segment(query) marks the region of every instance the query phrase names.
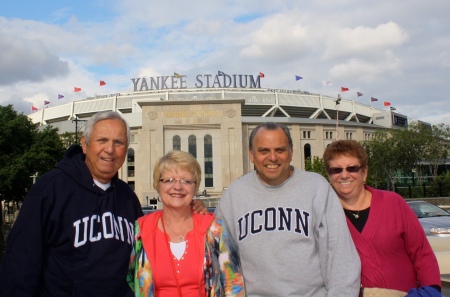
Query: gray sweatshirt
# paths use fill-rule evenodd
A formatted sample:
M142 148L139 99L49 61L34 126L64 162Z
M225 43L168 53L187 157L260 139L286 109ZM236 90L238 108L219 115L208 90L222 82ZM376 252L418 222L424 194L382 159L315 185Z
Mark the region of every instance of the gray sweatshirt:
M222 197L216 211L216 216L224 220L230 230L230 234L237 243L245 281L247 296L253 297L320 296L347 297L358 296L360 284L360 260L353 243L339 199L325 178L315 173L302 171L295 169L291 177L279 186L270 186L262 182L254 171L248 173L231 184Z

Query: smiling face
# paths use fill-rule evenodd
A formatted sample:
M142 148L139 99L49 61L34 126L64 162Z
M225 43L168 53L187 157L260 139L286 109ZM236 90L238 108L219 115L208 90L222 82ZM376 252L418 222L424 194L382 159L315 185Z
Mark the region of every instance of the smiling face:
M164 172L161 176L161 180L157 188L158 193L160 196L164 205L164 208L181 209L185 209L190 211L191 207L190 204L193 200L196 192L196 184L193 182L195 181L193 175L189 171L181 169L177 169L175 170L168 170ZM183 183L179 180L185 180L192 181L192 183ZM166 182L172 177L173 182Z
M293 153L289 144L289 140L284 131L280 128L273 130L268 130L264 128L260 128L256 133L253 140L253 148L249 150L249 156L251 161L254 165L260 179L265 183L274 186L279 185L288 179L292 172L290 165Z
M363 167L357 172L351 173L344 169L341 173L333 174L328 173L328 176L330 183L336 192L340 199L348 200L358 198L364 190L364 184L367 177L368 167ZM329 161L329 168L346 168L350 166L359 166L361 165L358 158L350 156L342 155L338 155Z
M98 122L93 126L88 145L83 137L81 141L83 150L86 155L85 161L93 178L102 183L106 183L110 182L124 162L127 152L127 129L124 123L117 119L106 119Z

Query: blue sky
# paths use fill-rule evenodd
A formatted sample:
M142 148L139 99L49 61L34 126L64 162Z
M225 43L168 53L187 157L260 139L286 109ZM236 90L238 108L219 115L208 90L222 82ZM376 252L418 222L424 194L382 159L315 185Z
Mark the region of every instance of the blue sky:
M190 2L176 0L170 1L115 0L111 1L26 1L17 2L2 1L0 7L0 105L13 104L16 110L29 114L33 105L42 109L45 101L51 101L50 106L99 94L129 91L133 88L131 78L149 76L170 75L175 72L187 75L193 82L196 74L215 73L219 70L235 74L266 74L261 84L263 88L301 90L333 96L339 95L341 85L351 90L341 94L345 100L354 100L370 106L370 97L379 98L374 107L383 108L383 101L388 101L399 112L408 116L412 120L450 124L450 23L447 13L450 9L450 2L446 0L434 0L432 5L416 0L405 2L381 0L376 2L349 0L303 2L295 0L268 0L226 1L220 2L201 0ZM74 86L82 87L82 92L73 93ZM107 82L106 86L99 88L99 79ZM332 81L332 86L325 87L322 81ZM65 96L59 103L56 98L59 93ZM295 74L304 77L299 81L295 81ZM364 96L356 97L356 92L362 92Z

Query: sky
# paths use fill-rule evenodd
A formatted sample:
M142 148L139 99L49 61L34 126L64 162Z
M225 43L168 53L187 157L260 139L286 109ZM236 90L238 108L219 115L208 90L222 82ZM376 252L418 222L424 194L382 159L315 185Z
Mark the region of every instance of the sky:
M187 76L188 87L194 87L196 74L215 74L219 71L230 74L266 75L261 80L261 88L299 90L336 97L340 94L344 100L352 100L382 109L385 101L410 120L419 120L433 124L450 123L450 1L386 0L372 1L350 0L323 0L309 1L287 0L206 1L78 0L41 1L24 0L20 1L2 1L0 5L0 105L12 104L16 111L30 114L32 106L42 109L46 100L50 107L93 96L133 90L132 78L143 77L168 76L175 72ZM324 86L323 81L331 81L331 86ZM341 87L346 87L350 91L341 93ZM105 81L106 85L99 87L99 80ZM82 88L80 92L74 92L74 87ZM371 104L371 97L379 99ZM65 97L58 100L58 93ZM296 75L304 78L296 81ZM362 92L359 98L355 92Z

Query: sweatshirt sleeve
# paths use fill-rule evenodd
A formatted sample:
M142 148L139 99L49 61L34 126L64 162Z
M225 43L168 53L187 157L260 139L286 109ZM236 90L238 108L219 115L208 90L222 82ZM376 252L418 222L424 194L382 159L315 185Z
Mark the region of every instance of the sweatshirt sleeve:
M14 296L18 297L23 296L36 296L42 272L42 264L44 255L45 239L45 217L49 212L49 207L46 202L44 183L38 181L31 189L29 193L24 200L17 219L9 233L7 241L7 248L2 262L2 266L0 272L0 286L2 289L0 293L0 297Z
M360 287L360 275L361 271L360 260L349 231L340 201L333 189L329 185L328 194L322 219L319 228L319 252L323 278L328 292L328 296L358 296Z

